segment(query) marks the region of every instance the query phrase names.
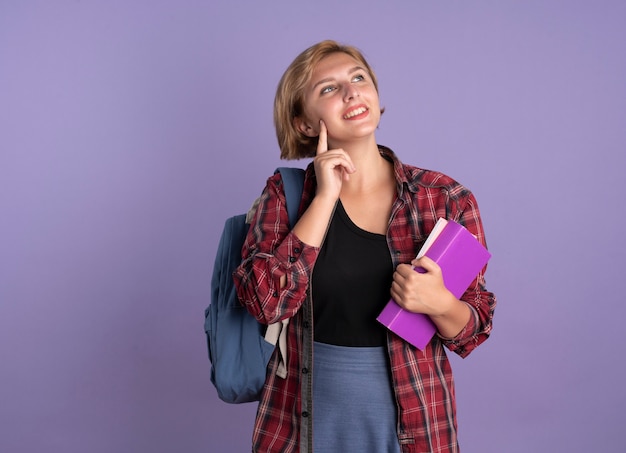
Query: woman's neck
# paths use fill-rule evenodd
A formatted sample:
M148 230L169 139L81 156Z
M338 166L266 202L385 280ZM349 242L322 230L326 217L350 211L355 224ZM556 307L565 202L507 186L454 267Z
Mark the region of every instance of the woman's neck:
M367 194L379 190L384 186L395 186L395 180L393 172L393 164L386 160L380 153L377 146L373 149L362 150L356 153L353 152L349 153L357 172L350 175L350 179L343 183L342 195L348 195Z

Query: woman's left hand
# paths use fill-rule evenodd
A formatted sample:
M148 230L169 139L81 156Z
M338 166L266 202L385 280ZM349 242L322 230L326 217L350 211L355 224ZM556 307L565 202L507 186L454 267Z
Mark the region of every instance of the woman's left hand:
M422 313L432 316L443 316L459 302L453 294L448 291L444 285L441 269L433 260L425 256L411 262L411 264L399 264L394 272L391 288L391 296L398 305L411 312ZM415 271L414 267L422 267L427 272L423 273Z

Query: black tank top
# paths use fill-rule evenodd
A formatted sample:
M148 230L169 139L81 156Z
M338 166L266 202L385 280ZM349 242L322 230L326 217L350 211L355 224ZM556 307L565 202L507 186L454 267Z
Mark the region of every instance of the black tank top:
M386 345L386 328L375 320L390 298L390 289L393 272L393 266L385 235L368 232L355 225L350 219L339 200L323 245L314 267L312 278L312 289L314 320L314 333L315 341L336 345L358 347Z

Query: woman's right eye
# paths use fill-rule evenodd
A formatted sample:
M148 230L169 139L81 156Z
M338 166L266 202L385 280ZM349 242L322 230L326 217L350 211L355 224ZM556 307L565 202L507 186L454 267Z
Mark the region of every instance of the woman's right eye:
M334 89L334 87L332 86L327 86L323 88L322 87L321 94L324 94L332 92Z

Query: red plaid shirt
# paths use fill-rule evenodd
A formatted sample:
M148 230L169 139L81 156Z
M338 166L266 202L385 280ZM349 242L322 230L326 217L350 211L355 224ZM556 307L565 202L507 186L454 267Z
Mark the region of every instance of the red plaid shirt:
M280 176L275 175L269 178L243 249L243 262L234 275L238 296L247 309L262 323L272 323L290 317L287 341L287 378L276 376L279 359L277 349L269 363L267 379L259 405L253 433L253 452L312 452L312 405L311 394L313 323L309 286L311 273L320 249L306 245L290 232ZM389 331L387 345L398 412L398 437L402 452L458 452L455 395L452 372L443 346L464 357L489 337L496 300L494 295L485 289L484 269L461 299L472 307L473 316L459 335L452 340L436 336L422 352ZM402 164L391 150L380 146L381 155L393 162L397 184L397 196L394 202L387 235L387 239L394 266L412 261L439 217L456 220L486 244L476 199L468 189L443 174ZM307 208L315 194L316 182L312 164L307 169L300 212ZM282 275L287 275L287 284L281 289L279 282Z

